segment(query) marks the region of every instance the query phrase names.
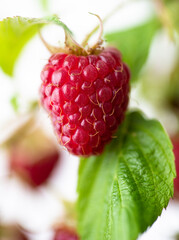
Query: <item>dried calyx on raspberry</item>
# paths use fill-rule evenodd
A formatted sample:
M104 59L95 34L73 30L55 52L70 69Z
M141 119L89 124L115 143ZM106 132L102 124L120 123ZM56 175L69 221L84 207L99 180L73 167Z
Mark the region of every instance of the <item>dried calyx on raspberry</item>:
M106 48L102 47L103 41L101 37L103 32L103 25L101 19L96 15L100 20L100 34L96 44L91 47L87 45L90 35L84 40L81 46L73 40L70 34L65 31L66 40L64 48L55 48L49 45L43 40L48 49L51 51L52 55L42 71L41 76L42 82L40 90L41 96L41 102L43 106L49 114L57 137L60 144L64 146L68 151L76 155L80 155L87 156L99 154L103 151L105 145L110 141L118 126L123 121L128 102L130 72L126 64L122 62L122 58L120 52L114 48Z

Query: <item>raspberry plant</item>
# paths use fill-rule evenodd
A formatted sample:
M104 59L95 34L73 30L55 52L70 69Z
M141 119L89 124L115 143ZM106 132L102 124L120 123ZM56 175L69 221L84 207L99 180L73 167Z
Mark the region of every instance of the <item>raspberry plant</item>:
M65 32L65 46L55 47L50 45L40 36L42 41L52 54L41 73L40 101L50 116L59 143L65 146L67 150L76 155L83 156L80 160L78 185L77 190L78 194L77 205L77 228L80 239L85 240L118 240L134 240L150 226L154 223L173 195L173 182L176 175L174 162L173 147L169 138L161 124L156 120L148 119L141 111L129 109L125 115L128 103L130 83L132 88L140 77L141 70L148 57L150 47L156 33L164 27L173 37L173 32L176 26L173 22L177 15L173 14L170 22L165 19L170 19L170 15L166 15L166 9L170 9L170 4L166 1L160 9L161 17L154 16L145 23L127 30L108 33L105 35L106 43L116 48L107 47L103 45L102 34L102 22L100 35L96 44L91 47L87 44L91 34L83 41L82 46L73 39L71 30L56 16L39 19L30 19L19 17L3 19L0 23L0 45L5 46L0 53L0 66L6 74L13 75L14 64L24 45L43 27L47 24L54 23L62 27ZM17 44L16 48L11 49L11 60L8 56L9 47ZM79 239L76 235L74 239Z

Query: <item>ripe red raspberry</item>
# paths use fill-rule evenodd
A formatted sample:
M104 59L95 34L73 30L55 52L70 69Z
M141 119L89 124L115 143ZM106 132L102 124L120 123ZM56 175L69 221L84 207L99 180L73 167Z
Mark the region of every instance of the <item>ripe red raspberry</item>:
M65 227L61 227L55 230L55 234L53 240L79 240L79 238L75 230L71 228L64 226Z
M110 141L119 124L123 121L125 112L128 104L129 85L130 73L128 67L122 61L120 52L114 48L106 48L99 55L78 56L70 54L57 53L51 56L47 64L42 71L41 76L42 81L41 90L41 103L50 115L59 143L67 148L72 153L76 155L83 155L87 156L101 153L106 143Z

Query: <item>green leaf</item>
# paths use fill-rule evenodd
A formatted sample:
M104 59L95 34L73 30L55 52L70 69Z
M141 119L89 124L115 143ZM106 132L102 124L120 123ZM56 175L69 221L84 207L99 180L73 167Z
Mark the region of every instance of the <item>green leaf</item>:
M72 31L67 27L67 25L62 22L57 15L53 15L49 16L43 19L40 20L43 21L46 23L53 23L62 27L64 30L72 35L73 35Z
M23 48L32 37L37 33L38 33L39 29L45 25L45 24L54 23L62 27L67 31L71 33L71 32L66 25L62 22L61 22L57 16L50 16L50 17L43 19L34 18L30 19L30 18L17 17L11 18L7 18L1 21L0 22L0 66L5 73L11 76L13 75L14 67L16 61Z
M99 156L94 156L87 159L81 159L79 171L77 208L78 212L78 229L82 240L135 240L139 234L145 231L147 227L152 225L153 223L161 213L163 208L167 207L169 200L173 195L173 180L175 176L174 155L173 157L172 145L168 137L163 128L158 121L145 119L139 112L132 112L127 115L126 119L116 134L117 136L106 148L103 154Z
M152 19L147 22L143 24L126 30L113 32L111 33L106 34L105 38L108 43L108 44L113 45L119 49L123 55L123 59L129 66L131 70L131 78L132 76L131 82L134 83L138 78L141 69L145 63L147 59L149 52L151 43L154 36L156 32L160 27L160 22L156 19Z
M3 71L12 77L13 73L14 65L18 56L25 45L38 31L41 26L42 28L42 26L41 22L36 19L30 19L19 17L16 17L12 18L7 18L2 21L0 21L0 65Z

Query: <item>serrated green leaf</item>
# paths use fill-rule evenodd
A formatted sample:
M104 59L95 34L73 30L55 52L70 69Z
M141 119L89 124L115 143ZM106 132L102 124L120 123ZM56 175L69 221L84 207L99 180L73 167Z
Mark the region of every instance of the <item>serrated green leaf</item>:
M0 22L0 66L5 73L11 76L13 75L14 66L17 59L19 55L23 48L32 37L37 33L38 33L39 29L45 25L45 24L54 23L62 27L67 31L71 32L66 25L62 22L61 22L57 16L50 16L50 17L43 19L34 18L30 19L30 18L17 17L11 18L7 18L1 21Z
M118 48L121 52L123 56L123 60L128 64L131 70L131 81L132 83L136 82L137 79L141 69L145 63L147 59L149 52L151 43L156 32L160 27L160 22L156 19L152 19L147 22L143 24L126 30L113 32L106 34L105 38L108 44L113 45Z
M173 180L175 176L174 156L172 150L172 145L168 137L163 128L158 121L145 119L139 112L130 112L127 116L125 121L119 129L117 133L117 138L112 141L106 148L103 154L99 156L94 156L87 159L81 159L79 171L77 208L78 212L78 228L81 240L135 240L139 234L145 231L147 227L152 225L153 223L161 213L163 208L167 207L169 200L173 195Z

